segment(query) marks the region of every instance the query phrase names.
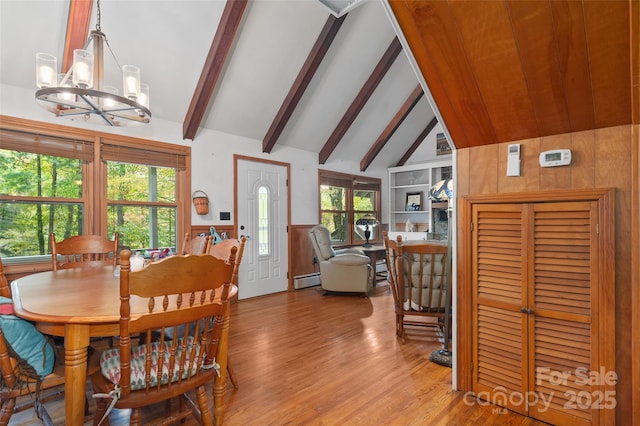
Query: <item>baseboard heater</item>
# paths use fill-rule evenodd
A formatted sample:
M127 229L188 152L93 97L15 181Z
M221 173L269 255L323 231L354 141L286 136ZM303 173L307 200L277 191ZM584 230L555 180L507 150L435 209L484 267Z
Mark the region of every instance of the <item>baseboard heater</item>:
M313 273L315 274L310 274L298 276L294 276L294 289L301 289L310 287L320 285L321 281L320 280L320 273Z

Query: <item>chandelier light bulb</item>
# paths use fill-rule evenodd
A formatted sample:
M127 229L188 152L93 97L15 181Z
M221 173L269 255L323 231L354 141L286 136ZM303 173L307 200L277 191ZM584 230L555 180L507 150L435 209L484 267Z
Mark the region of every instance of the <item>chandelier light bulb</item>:
M105 97L103 100L103 106L106 108L114 108L117 104L117 102L114 97ZM116 87L112 86L105 86L103 90L106 93L113 94L111 95L117 96L118 94L118 90Z
M83 88L93 88L93 71L94 57L92 52L79 49L74 50L73 75L73 82L75 86Z
M58 80L58 87L62 87L69 88L73 87L73 83L71 78L67 74L61 73ZM59 99L66 103L73 102L75 101L75 95L72 93L64 92L57 95Z
M36 83L38 88L55 87L57 82L57 58L52 55L44 53L36 53Z
M123 89L124 97L131 99L137 99L140 93L140 70L137 66L131 65L125 65L122 67L123 75Z
M137 99L137 102L141 105L147 108L149 108L149 85L144 83L140 83L140 93Z

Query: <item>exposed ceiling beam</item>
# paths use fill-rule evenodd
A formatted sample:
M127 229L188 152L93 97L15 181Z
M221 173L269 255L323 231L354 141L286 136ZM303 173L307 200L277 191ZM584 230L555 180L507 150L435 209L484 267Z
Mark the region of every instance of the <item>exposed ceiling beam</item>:
M225 63L241 21L248 0L227 1L220 22L218 26L192 99L183 124L183 139L189 139L193 140L208 106L217 82L221 75Z
M69 7L64 53L60 72L65 73L69 71L73 63L73 53L75 49L84 49L88 38L93 2L93 0L71 0Z
M325 55L335 38L346 16L346 14L339 19L332 15L327 20L313 47L282 104L263 140L263 152L270 153L287 124L299 102L321 63Z
M399 54L402 50L401 43L395 37L377 65L346 112L321 150L319 154L319 163L324 164L328 159L360 112L383 78Z
M406 118L424 94L419 83L398 111L360 162L360 171L365 171L374 159L379 153Z
M437 118L434 117L416 139L411 146L397 163L396 167L404 165L415 151L425 139L428 135L433 129L438 122Z

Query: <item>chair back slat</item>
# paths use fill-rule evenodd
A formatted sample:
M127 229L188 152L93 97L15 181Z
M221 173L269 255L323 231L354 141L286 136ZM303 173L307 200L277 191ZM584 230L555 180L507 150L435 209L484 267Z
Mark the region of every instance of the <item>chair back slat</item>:
M389 239L386 230L383 234L390 284L394 300L396 316L396 331L399 337L405 337L404 325L443 327L447 297L452 297L448 293L450 276L446 276L446 265L448 261L448 249L447 245L421 241L403 241L399 234L396 241ZM405 319L405 316L437 318L437 322L431 322L418 319Z
M50 233L50 247L52 259L52 267L54 271L56 270L87 266L104 265L117 265L117 260L119 239L119 235L116 231L113 241L98 235L85 235L73 236L56 243L55 233Z

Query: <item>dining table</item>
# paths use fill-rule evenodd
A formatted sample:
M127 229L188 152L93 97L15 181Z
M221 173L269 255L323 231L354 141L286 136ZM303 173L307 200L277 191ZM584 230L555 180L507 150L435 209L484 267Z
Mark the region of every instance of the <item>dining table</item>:
M65 424L71 426L82 425L84 421L88 350L91 337L120 336L120 294L119 279L116 275L119 267L101 265L82 267L37 273L14 280L11 284L15 315L35 323L36 328L45 334L64 337L65 387ZM144 300L132 297L131 302L131 315L144 312L148 309Z

